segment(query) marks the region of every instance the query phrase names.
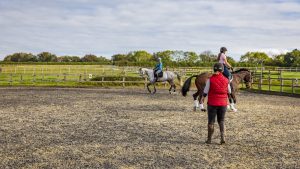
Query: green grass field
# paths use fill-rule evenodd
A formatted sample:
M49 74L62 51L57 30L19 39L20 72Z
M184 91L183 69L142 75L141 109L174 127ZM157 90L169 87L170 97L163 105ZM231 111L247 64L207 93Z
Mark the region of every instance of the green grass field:
M0 75L0 86L49 86L72 87L88 87L92 86L113 87L123 87L122 83L112 82L99 83L97 80L101 81L102 77L105 77L104 81L122 81L121 77L125 76L128 79L125 81L140 81L136 83L126 83L126 86L144 86L142 82L143 80L138 73L138 67L121 67L109 65L29 65L21 65L13 64L5 65L1 65L2 71ZM192 75L207 71L211 71L210 68L204 67L197 68L178 68L174 70L184 74L184 79ZM280 77L285 78L300 79L300 72L282 72L281 77L278 73L278 71L272 71L271 78L278 78ZM282 84L286 85L282 88L284 92L292 93L292 80L284 80ZM271 86L270 91L280 91L280 80L273 79L271 82ZM299 81L294 81L294 93L300 93L299 88ZM268 82L267 80L263 80L262 90L269 90ZM264 71L263 78L269 78L268 71ZM255 83L257 83L260 72L256 70L256 78ZM258 89L258 84L252 84L254 89ZM158 86L168 87L165 84ZM171 68L169 69L172 71L175 69Z

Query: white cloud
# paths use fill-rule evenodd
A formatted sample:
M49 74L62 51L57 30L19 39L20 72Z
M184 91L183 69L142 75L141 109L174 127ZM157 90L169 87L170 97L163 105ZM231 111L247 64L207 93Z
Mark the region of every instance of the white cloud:
M145 50L152 52L170 49L175 50L186 50L200 52L211 49L216 54L221 46L226 46L229 50L229 54L236 59L248 51L256 51L256 49L289 50L299 47L300 43L300 3L293 1L285 1L279 2L268 0L263 2L259 1L225 1L163 0L158 1L142 0L115 0L107 1L85 0L75 0L71 1L65 0L42 1L36 0L27 1L17 0L5 0L0 2L0 38L0 57L19 51L38 53L44 51L49 51L61 55L83 55L87 53L110 56L117 53L126 53L133 50Z

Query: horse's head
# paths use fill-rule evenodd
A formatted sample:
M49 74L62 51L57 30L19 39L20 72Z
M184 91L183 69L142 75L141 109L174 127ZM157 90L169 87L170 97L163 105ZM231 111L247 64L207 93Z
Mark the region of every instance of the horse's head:
M251 78L251 73L248 69L242 68L238 70L233 72L233 74L238 74L242 81L245 83L247 89L248 87L248 90L251 86L251 82L252 76Z
M138 74L139 72L140 76L144 76L146 73L146 69L144 68L139 68Z
M251 77L252 79L251 75L250 71L248 71L250 72L245 75L243 80L245 84L247 89L249 89L251 86Z

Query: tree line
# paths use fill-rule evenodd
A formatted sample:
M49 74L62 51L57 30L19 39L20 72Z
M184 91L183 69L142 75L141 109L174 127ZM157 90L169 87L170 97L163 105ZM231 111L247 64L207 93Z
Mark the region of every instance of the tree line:
M164 65L172 67L181 66L210 66L217 61L217 56L210 51L205 51L199 54L194 52L186 51L173 51L169 50L158 52L152 54L148 52L143 50L138 50L140 51L135 51L124 54L116 54L110 57L111 59L101 56L97 56L93 54L88 54L82 57L76 56L57 56L49 52L43 52L36 55L29 53L16 53L6 56L3 61L6 62L59 62L63 63L66 62L92 62L102 64L106 64L122 66L152 66L156 63L156 58L161 57ZM235 61L232 57L228 56L227 57L228 62L234 66L257 66L258 64L262 64L268 66L300 67L300 52L298 49L294 49L294 50L285 54L277 55L270 58L266 53L260 52L248 52L240 57L240 61Z

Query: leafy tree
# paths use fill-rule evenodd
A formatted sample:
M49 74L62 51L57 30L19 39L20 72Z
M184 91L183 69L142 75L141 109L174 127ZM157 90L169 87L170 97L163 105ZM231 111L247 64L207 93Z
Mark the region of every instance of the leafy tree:
M80 62L81 61L80 57L76 56L59 56L61 57L57 57L57 61L60 62Z
M88 54L84 56L81 60L83 62L97 62L98 60L97 56L92 54Z
M200 61L205 62L216 62L217 60L217 56L212 53L212 52L208 50L209 51L205 51L203 52L198 56L200 57Z
M272 64L270 65L275 66L284 66L284 56L286 55L282 54L280 55L274 56L272 60Z
M105 57L101 56L100 56L98 57L97 58L98 62L110 62L110 60Z
M77 56L71 56L71 62L80 62L81 60L81 58Z
M174 51L168 50L165 51L154 53L154 59L160 57L162 60L162 62L167 64L172 62L172 57L174 53Z
M236 63L236 62L232 57L228 56L227 55L227 60L233 67Z
M199 56L194 52L184 52L184 59L187 63L192 64L196 62L199 58Z
M246 54L241 56L240 61L243 62L254 63L258 63L262 61L266 61L265 62L270 60L271 58L268 57L268 55L262 52L247 52Z
M177 51L173 51L173 53L171 57L172 61L179 62L184 61L185 56L185 52L180 50L180 52L178 49Z
M9 62L35 62L37 61L37 57L30 53L14 53L14 54L6 56L4 59L4 61Z
M57 56L54 54L49 53L51 52L43 52L37 55L39 63L40 62L57 62Z
M299 65L300 53L300 51L296 49L295 49L291 52L290 52L283 56L285 57L283 58L285 66L289 67L291 66L295 66Z
M118 61L126 61L127 59L127 55L123 54L116 54L111 57L113 62Z
M145 51L133 51L135 52L130 52L127 56L129 61L140 62L150 61L151 60L153 56L149 53Z

